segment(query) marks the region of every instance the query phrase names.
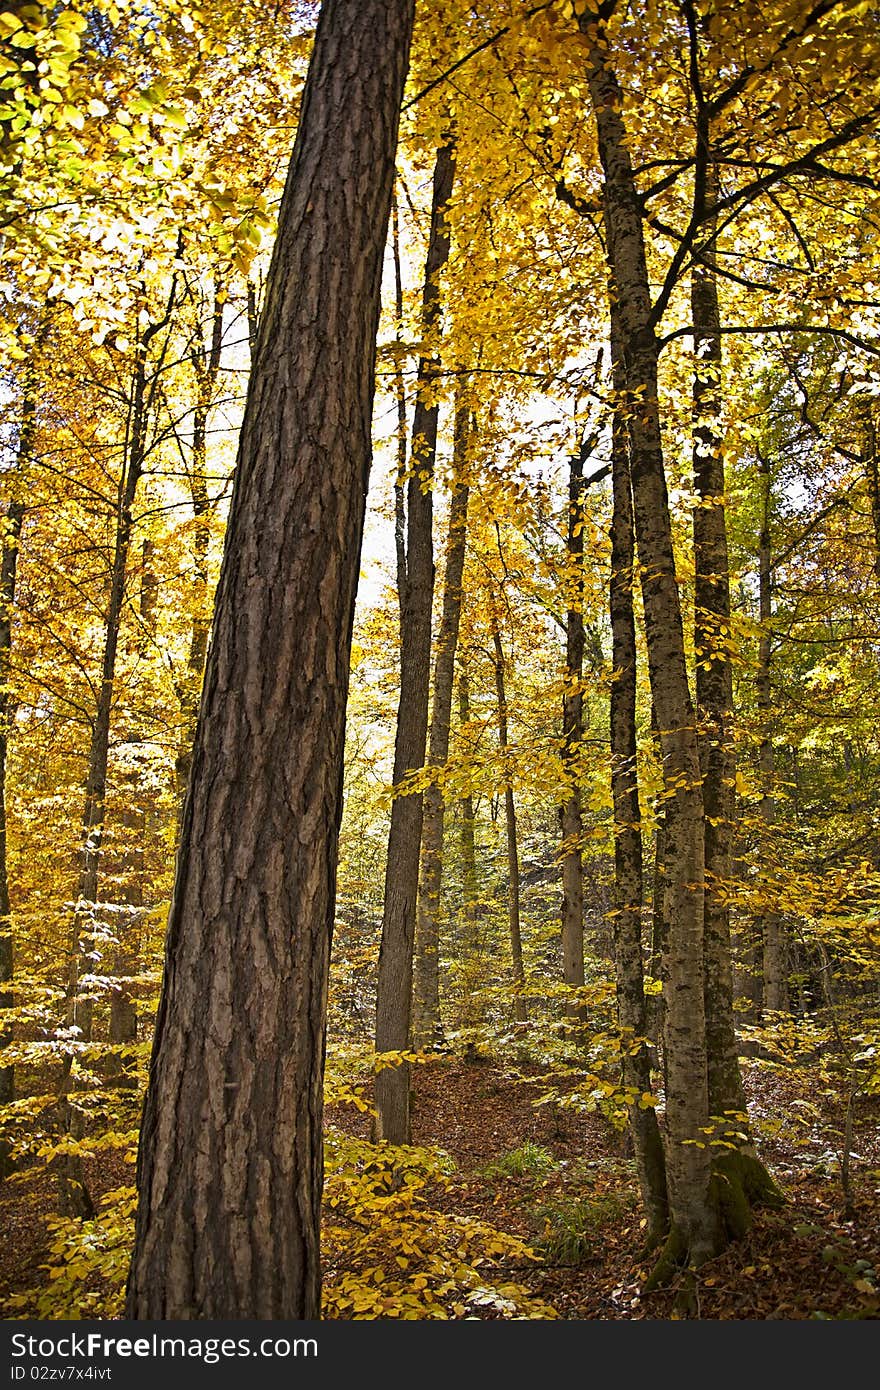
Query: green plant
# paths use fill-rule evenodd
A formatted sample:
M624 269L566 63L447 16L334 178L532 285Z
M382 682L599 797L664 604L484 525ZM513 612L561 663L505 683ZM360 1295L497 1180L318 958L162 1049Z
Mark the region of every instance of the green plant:
M469 1317L552 1318L555 1310L509 1279L509 1267L535 1261L535 1254L525 1242L478 1220L445 1213L434 1206L433 1196L450 1182L451 1160L441 1150L406 1146L371 1145L330 1128L327 1137L327 1181L325 1191L323 1316L330 1318L448 1319Z
M494 1160L482 1170L485 1177L492 1178L539 1176L548 1175L556 1166L556 1161L548 1151L528 1140L526 1143Z
M629 1203L626 1193L611 1191L587 1197L555 1199L544 1204L536 1211L536 1217L543 1227L535 1243L547 1263L572 1267L585 1263L595 1251L597 1234L602 1226L620 1219L628 1209Z

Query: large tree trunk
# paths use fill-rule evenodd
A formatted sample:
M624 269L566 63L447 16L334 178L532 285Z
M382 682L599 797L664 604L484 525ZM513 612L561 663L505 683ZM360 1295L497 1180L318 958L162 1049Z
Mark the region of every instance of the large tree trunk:
M456 396L453 457L453 471L442 612L435 654L432 707L428 746L428 766L439 771L446 765L449 751L455 660L463 597L462 585L467 538L467 519L469 492L468 471L469 410L466 385L460 384ZM421 859L416 936L416 960L413 1029L414 1046L428 1047L442 1039L439 978L440 904L443 869L445 799L441 786L434 780L424 792Z
M431 218L422 303L422 334L429 346L419 365L407 488L405 573L400 591L401 629L401 674L393 773L395 789L387 851L382 932L377 983L376 1053L402 1053L410 1044L413 959L422 825L422 795L400 791L406 775L424 766L427 732L434 574L432 532L432 491L438 423L436 380L441 366L435 344L441 313L439 278L448 258L450 244L445 212L451 195L455 167L453 141L438 149L434 171ZM397 1056L395 1063L377 1071L375 1086L376 1112L375 1137L398 1145L410 1142L409 1066Z
M756 681L758 714L761 727L758 760L762 791L759 815L770 833L776 819L774 751L771 730L772 688L772 590L770 522L772 487L770 459L759 453L758 458L762 491L762 516L758 558L760 635ZM785 1011L789 1008L787 957L787 946L784 927L780 915L771 909L765 909L761 924L763 948L763 1008L768 1011Z
M525 995L525 978L521 932L521 901L517 819L509 751L510 745L505 670L505 659L497 614L493 605L490 617L490 624L494 650L494 672L496 689L498 738L502 761L505 798L505 820L508 868L508 926L511 956L511 967L513 991L514 1017L518 1025L526 1024L528 1019Z
M658 344L653 328L641 209L621 113L622 93L612 68L602 28L592 13L579 20L588 50L588 76L603 171L603 210L613 294L616 299L628 398L631 474L651 686L659 722L667 798L665 804L665 875L667 939L665 988L667 1065L666 1152L672 1226L668 1255L700 1263L714 1253L718 1231L709 1195L710 1157L703 1135L709 1115L703 979L703 903L704 857L701 778L694 712L689 689L661 439L657 376Z
M583 525L584 457L581 451L570 460L567 542L569 570L567 587L565 692L563 697L562 762L567 794L560 808L560 825L562 836L562 902L561 935L564 984L573 991L584 987L584 883L582 847L583 813L580 783L580 753L583 737L583 666L585 637L583 611ZM570 1023L584 1025L586 1021L586 1007L573 996L565 1001L565 1014Z
M202 1318L314 1319L320 1312L319 1228L322 1187L322 1092L329 955L333 921L350 645L370 461L376 331L398 126L413 18L412 0L324 0L280 217L246 407L168 927L165 973L141 1135L138 1171L139 1204L127 1302L128 1316L150 1319Z
M610 689L611 765L615 839L615 897L614 938L618 1015L624 1041L623 1084L634 1093L628 1108L641 1193L646 1215L648 1246L656 1246L667 1235L669 1219L665 1158L655 1109L643 1099L651 1090L651 1071L647 1040L649 1022L644 986L642 942L643 860L636 733L637 661L635 618L633 605L634 557L633 518L626 421L620 410L615 409L612 427L612 471L613 507L609 601L612 636L612 679ZM625 400L625 374L617 340L616 313L613 309L612 347L614 387Z

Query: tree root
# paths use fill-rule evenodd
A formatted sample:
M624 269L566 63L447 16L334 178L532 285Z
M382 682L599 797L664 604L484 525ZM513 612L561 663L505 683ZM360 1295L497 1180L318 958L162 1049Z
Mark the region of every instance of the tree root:
M743 1238L752 1227L754 1210L760 1207L780 1208L787 1200L763 1164L754 1154L742 1149L727 1151L714 1162L710 1186L710 1200L715 1212L716 1225L714 1251L696 1261L687 1239L679 1227L673 1226L666 1237L654 1266L643 1286L643 1295L669 1286L675 1277L685 1271L687 1276L676 1301L676 1308L685 1312L693 1310L695 1299L694 1270L707 1258L720 1253L730 1244ZM645 1254L653 1249L649 1238Z

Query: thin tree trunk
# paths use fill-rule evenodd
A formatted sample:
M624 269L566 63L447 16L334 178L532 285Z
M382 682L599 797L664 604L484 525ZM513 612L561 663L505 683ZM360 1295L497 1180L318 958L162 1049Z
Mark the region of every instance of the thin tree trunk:
M176 770L179 816L182 809L192 764L192 754L210 626L210 607L208 587L208 561L211 525L211 508L207 480L207 424L221 362L223 331L223 299L215 293L209 342L200 344L191 354L197 386L190 468L188 480L193 511L193 546L192 622L187 667L181 689L182 728Z
M612 633L612 679L610 689L611 764L615 830L615 895L614 938L619 1023L624 1037L623 1084L634 1092L628 1111L642 1198L647 1222L647 1245L654 1247L668 1234L669 1218L665 1160L656 1111L643 1098L651 1092L651 1069L647 1043L648 1013L644 987L641 922L643 895L643 860L636 733L637 660L635 619L633 606L634 540L626 420L616 408L612 426L612 468L613 508L609 602ZM615 391L624 392L625 377L615 330L617 313L613 310L612 347Z
M694 348L693 408L693 469L697 504L692 511L695 567L695 639L696 689L705 818L705 851L704 942L706 1024L710 1113L717 1117L733 1112L737 1117L729 1129L741 1131L746 1102L739 1066L733 1008L733 980L728 900L732 883L732 854L735 825L735 763L733 743L733 682L730 655L730 585L724 494L725 484L720 420L722 355L713 220L708 220L703 244L692 274L691 295ZM710 205L717 199L717 174L710 162L705 198Z
M516 808L509 759L509 733L505 673L505 659L497 614L493 608L490 617L490 624L494 650L494 671L496 690L498 739L502 757L505 801L505 815L508 873L508 923L511 954L512 982L514 994L514 1017L517 1025L525 1025L528 1021L525 993L525 977L521 933L520 873Z
M110 731L118 649L126 587L133 520L133 506L144 463L147 403L146 355L149 339L145 333L138 342L125 458L119 484L100 682L90 744L87 778L81 826L80 865L76 904L73 912L68 972L66 1026L74 1031L77 1044L89 1043L92 1037L94 1002L89 992L81 993L82 964L97 921L99 884L103 846ZM95 1210L84 1182L81 1161L74 1149L60 1156L56 1166L59 1183L59 1203L62 1214L90 1218ZM75 1087L75 1052L68 1052L63 1060L58 1103L59 1129L75 1140L82 1137L84 1120L71 1097Z
M398 200L395 188L392 200L392 245L395 279L395 342L394 379L397 416L397 466L394 487L394 524L397 590L399 599L406 589L406 500L405 495L407 452L407 405L403 366L403 317L404 307L400 241ZM398 612L402 644L404 615L402 601L398 603Z
M666 1263L686 1256L697 1265L711 1256L717 1245L717 1225L709 1195L710 1153L703 1145L709 1110L703 980L703 898L704 864L703 815L697 736L688 680L662 448L657 381L658 345L653 325L640 203L622 117L622 91L611 67L603 28L591 11L578 20L588 49L588 76L603 171L603 213L614 296L617 302L628 399L631 477L652 694L657 711L668 795L665 805L666 835L666 1045L667 1051L666 1154L672 1228Z
M15 704L9 685L12 647L12 616L15 603L18 558L25 506L20 496L14 494L7 505L0 563L0 1011L11 1009L14 1004L12 989L14 954L8 874L7 799L7 772L8 746ZM19 435L15 474L20 475L26 470L32 454L36 419L36 392L30 371L25 386ZM0 1107L5 1107L15 1099L15 1070L13 1065L0 1065ZM0 1182L6 1177L9 1169L9 1151L5 1140L0 1139ZM0 1056L11 1040L11 1031L0 1023Z
M246 308L248 331L248 341L251 363L253 363L258 334L259 320L257 288L249 277L246 288Z
M439 771L446 765L449 751L455 660L463 597L462 584L467 539L469 411L466 386L461 379L456 393L452 481L442 613L435 654L432 707L428 746L428 766ZM445 803L442 787L434 780L424 792L421 859L416 936L416 961L413 1027L414 1046L427 1048L442 1039L439 977L440 903L443 869Z
M749 1134L746 1097L740 1070L733 1003L734 988L728 901L733 877L733 846L736 812L733 731L733 680L730 653L730 597L723 452L720 430L722 354L715 249L716 220L709 218L692 274L691 299L694 344L693 414L693 479L698 500L693 512L695 571L695 638L696 684L705 820L704 975L710 1121L723 1145L714 1149L715 1190L726 1237L740 1238L751 1225L751 1206L762 1201L778 1202L780 1194L755 1153ZM717 167L709 159L704 200L710 205L718 198ZM709 148L707 117L700 108L700 137Z
M862 456L864 461L871 507L874 544L874 554L873 567L875 575L880 579L880 459L878 455L877 427L872 404L870 398L863 406L860 413L864 432L864 451Z
M243 426L168 928L166 959L138 1162L139 1205L127 1300L128 1316L149 1319L314 1319L320 1312L319 1230L322 1189L322 1093L329 954L332 934L350 646L371 453L371 420L383 253L389 218L399 114L413 21L413 0L325 0L320 15L261 319Z
M126 846L121 871L120 904L131 911L121 916L116 931L118 943L113 964L114 985L110 998L109 1042L119 1048L137 1039L137 1009L131 983L138 970L144 901L144 847L147 829L147 812L139 776L135 768L130 780L130 789L121 816L122 825L130 834L131 842ZM146 660L155 634L155 610L158 582L152 566L153 542L146 538L142 545L141 556L139 653ZM136 1084L131 1069L119 1054L111 1054L108 1070L119 1079L119 1084ZM139 731L133 731L132 739L140 739Z
M477 876L476 819L473 796L467 790L458 801L462 902L461 906L462 926L459 943L463 969L462 974L463 982L461 1016L466 1026L476 1026L480 1021L480 1014L474 998L474 990L478 987L482 948L481 923L484 913ZM466 729L470 722L470 693L466 663L460 662L457 683L459 730Z
M424 766L427 735L433 593L432 492L438 421L438 403L434 395L440 362L434 342L439 327L441 312L439 278L448 258L450 243L445 213L451 195L455 168L454 144L451 139L437 151L434 172L430 231L422 301L422 334L429 346L427 354L420 359L407 490L407 528L404 583L400 593L401 623L401 675L393 772L395 789L387 851L382 932L377 983L376 1052L398 1054L396 1062L377 1071L375 1086L376 1113L375 1136L394 1144L408 1144L410 1136L409 1067L398 1055L409 1047L412 1002L413 960L422 822L422 794L400 792L406 775Z
M772 589L770 518L772 491L770 460L759 452L758 459L762 490L762 522L759 540L759 618L761 626L756 680L757 704L761 729L758 758L762 789L759 816L770 834L776 819L776 806L774 793L775 765L771 729L772 689ZM761 925L763 948L763 1008L768 1011L787 1011L789 1006L787 973L787 946L784 928L780 915L771 909L764 909Z
M583 612L583 468L585 462L582 449L570 462L567 532L567 551L569 566L566 623L566 663L562 718L562 764L567 794L560 808L560 825L562 836L562 903L561 936L564 984L573 991L584 987L584 881L582 848L583 816L579 761L583 735L583 671L585 636ZM571 1024L586 1025L586 1007L570 995L565 1001L565 1015Z

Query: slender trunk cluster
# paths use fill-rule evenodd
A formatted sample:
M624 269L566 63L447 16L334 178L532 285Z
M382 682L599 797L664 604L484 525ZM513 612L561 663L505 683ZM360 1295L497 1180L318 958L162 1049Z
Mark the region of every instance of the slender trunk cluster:
M439 406L436 394L440 361L433 343L441 318L440 278L451 248L446 214L456 170L453 140L438 149L434 171L430 230L422 302L422 334L429 344L429 352L420 358L406 494L406 541L400 592L401 674L393 774L395 789L387 851L382 932L378 972L375 1037L377 1054L396 1054L393 1064L380 1067L375 1078L376 1138L399 1144L410 1142L409 1065L400 1056L410 1044L414 944L423 810L421 792L407 792L402 786L406 776L424 766L427 736L434 573L432 531L432 491L436 452Z
M647 1243L652 1246L659 1244L667 1233L669 1216L664 1152L656 1112L650 1102L651 1068L647 1042L649 1023L644 984L642 940L643 859L636 734L637 657L633 591L635 568L633 517L628 454L628 427L623 413L616 408L612 425L612 482L613 504L609 603L612 638L612 678L610 694L610 726L615 845L614 951L617 983L618 1016L623 1042L623 1083L633 1093L628 1109L641 1193L647 1217ZM612 327L612 368L614 389L625 401L625 377L613 310Z
M455 662L463 596L462 586L467 537L467 521L469 494L468 447L471 414L464 381L456 393L453 453L453 468L442 613L436 646L427 766L438 771L445 766L449 753ZM416 933L416 964L414 984L413 1038L415 1047L427 1047L442 1039L439 971L440 903L443 869L445 798L440 782L434 779L424 791L421 860Z
M701 776L695 715L689 689L661 439L657 375L658 347L653 325L641 210L621 110L622 96L600 28L593 17L580 20L588 51L588 76L603 172L603 214L624 371L625 395L621 405L628 423L631 481L652 694L657 712L667 794L665 804L665 912L667 932L665 973L667 1093L666 1098L666 1159L673 1246L683 1249L696 1264L709 1257L716 1247L716 1226L709 1197L710 1154L703 1137L709 1116L703 969L703 909L704 851Z
M111 722L119 644L126 593L135 496L144 468L148 411L146 354L152 333L149 329L138 341L125 453L119 484L104 631L104 643L98 696L92 726L81 828L77 897L72 916L68 968L66 1025L76 1045L88 1044L92 1038L94 1003L92 995L81 987L84 956L97 925L99 890L103 849ZM85 1186L80 1160L74 1148L60 1157L57 1165L61 1212L86 1218L93 1214L93 1204ZM59 1129L74 1141L83 1137L83 1118L71 1098L75 1086L74 1049L63 1059L58 1102Z

